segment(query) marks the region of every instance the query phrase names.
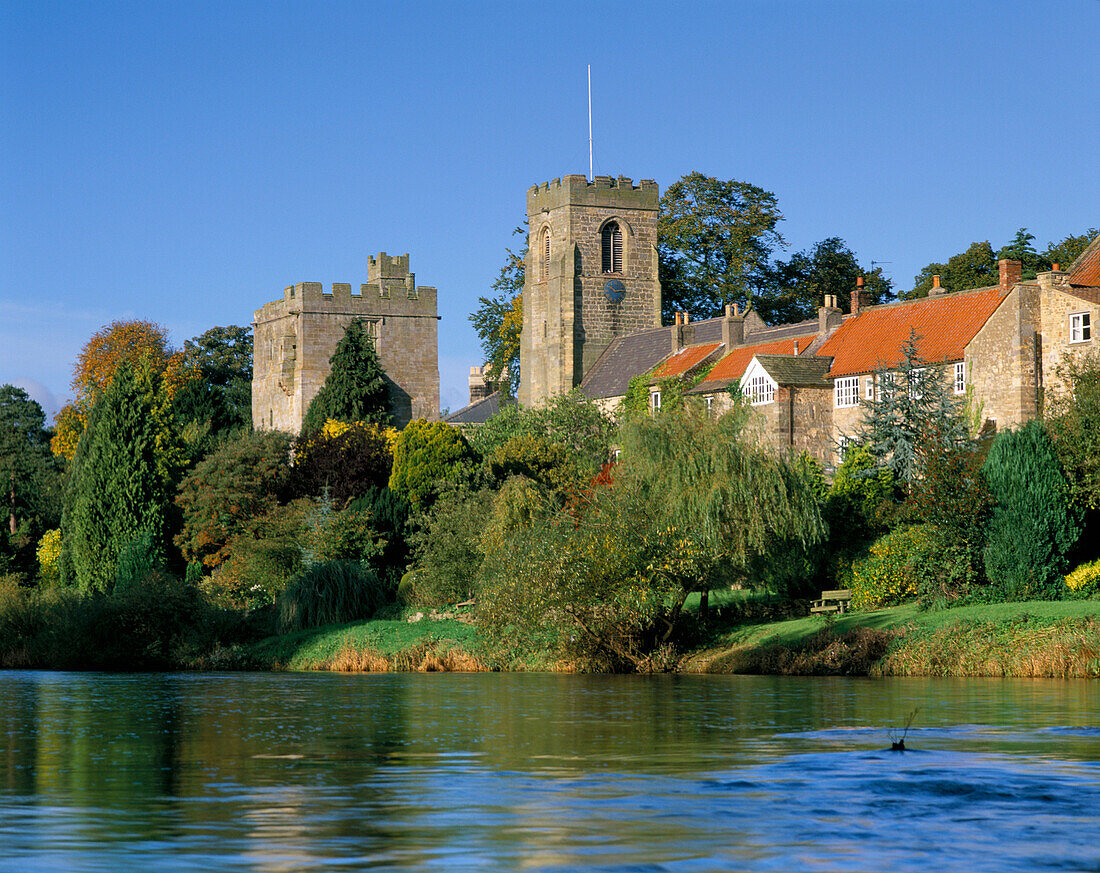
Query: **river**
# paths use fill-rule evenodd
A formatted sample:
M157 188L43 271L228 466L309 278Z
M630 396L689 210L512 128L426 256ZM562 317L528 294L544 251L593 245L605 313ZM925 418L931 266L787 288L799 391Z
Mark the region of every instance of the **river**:
M1015 871L1100 869L1100 734L1095 713L1100 685L1088 681L868 679L713 676L616 677L532 674L139 674L0 672L0 871L301 871L305 870L546 871ZM917 710L903 753L890 752L890 737Z

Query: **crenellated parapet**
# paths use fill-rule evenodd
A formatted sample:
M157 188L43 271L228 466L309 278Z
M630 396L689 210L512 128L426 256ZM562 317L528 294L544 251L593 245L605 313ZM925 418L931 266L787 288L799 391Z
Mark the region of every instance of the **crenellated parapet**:
M591 182L584 175L570 174L530 188L527 194L528 213L550 210L566 205L599 207L603 208L614 207L630 209L657 210L659 201L659 187L654 180L641 180L637 186L629 177L596 176Z

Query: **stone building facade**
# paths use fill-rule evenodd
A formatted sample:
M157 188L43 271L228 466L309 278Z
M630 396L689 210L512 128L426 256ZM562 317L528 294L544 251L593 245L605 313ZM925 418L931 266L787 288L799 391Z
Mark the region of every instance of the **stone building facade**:
M390 256L384 252L368 258L367 281L354 292L351 284L335 283L327 291L321 283L303 282L285 288L282 298L268 303L254 312L254 373L252 387L252 417L256 428L298 432L310 402L323 385L330 368L329 360L351 321L361 319L366 323L389 383L392 413L399 428L416 418L439 418L439 380L437 338L437 289L418 285L409 269L409 255Z
M527 406L576 386L614 339L659 325L661 302L656 245L656 229L659 195L656 183L645 179L636 187L629 178L598 176L590 183L584 175L568 175L528 190L529 253L525 267L523 327L521 337L521 367L520 404Z

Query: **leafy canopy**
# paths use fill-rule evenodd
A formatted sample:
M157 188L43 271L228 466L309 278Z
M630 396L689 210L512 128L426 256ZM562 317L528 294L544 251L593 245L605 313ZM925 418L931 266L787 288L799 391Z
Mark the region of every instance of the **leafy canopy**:
M501 388L508 397L515 397L519 383L520 347L523 317L523 300L522 296L525 274L525 263L528 252L525 228L517 227L513 233L523 235L524 247L517 252L507 248L505 263L492 286L495 295L491 297L479 297L479 306L469 317L479 338L485 356L487 380L495 382L503 380Z
M757 294L754 304L758 313L770 324L792 323L814 318L826 295L836 295L841 309L850 310L852 293L860 276L865 280L865 305L888 302L893 296L891 281L883 276L881 268L867 269L859 265L855 255L839 237L831 237L819 242L811 249L796 253L788 261L776 260L766 276L766 293Z
M776 227L783 217L774 194L751 184L734 180L723 181L695 171L669 186L661 198L657 231L660 277L663 293L663 316L670 322L677 311L690 311L697 319L721 315L724 305L737 302L747 307L753 300L753 290L766 274L773 249L786 244Z

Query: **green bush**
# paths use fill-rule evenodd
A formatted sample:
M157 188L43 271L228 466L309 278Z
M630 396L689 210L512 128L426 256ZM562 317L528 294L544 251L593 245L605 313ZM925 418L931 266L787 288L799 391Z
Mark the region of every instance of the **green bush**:
M305 569L279 597L279 625L282 632L369 618L388 601L388 592L377 574L355 561L326 561Z
M163 554L159 544L150 532L143 531L124 546L120 552L114 582L114 591L122 592L142 582L163 565Z
M1040 422L1032 421L1019 430L1002 432L993 443L982 470L995 502L988 528L984 557L986 574L995 588L994 595L1005 600L1058 599L1065 593L1063 578L1068 565L1067 556L1081 533L1080 512L1070 503L1068 486L1051 442Z
M410 553L408 541L412 508L406 500L386 487L369 489L361 496L348 505L347 510L369 512L375 530L385 541L382 552L376 562L380 572L391 583L401 578L406 571Z
M919 592L918 581L918 568L925 560L933 547L931 529L926 524L896 529L880 537L871 544L868 556L852 563L849 586L852 594L852 607L859 609L876 609L915 600Z
M452 488L441 495L429 514L421 517L418 528L410 537L416 555L412 572L416 605L440 606L474 598L478 592L483 555L479 546L481 535L492 506L493 492L486 489L471 491L465 488Z
M473 451L460 431L441 421L430 422L420 418L411 422L399 435L394 446L392 471L388 488L406 499L414 506L428 506L441 488L462 478L463 471L474 461Z

